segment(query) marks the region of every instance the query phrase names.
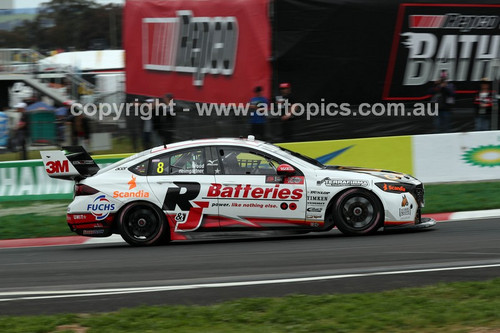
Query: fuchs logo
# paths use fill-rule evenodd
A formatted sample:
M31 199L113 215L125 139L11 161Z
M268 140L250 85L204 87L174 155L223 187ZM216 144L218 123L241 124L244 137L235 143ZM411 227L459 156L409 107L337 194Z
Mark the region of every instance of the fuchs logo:
M303 197L303 189L297 189L281 188L279 184L278 184L273 187L254 187L248 184L244 186L240 184L235 186L223 186L222 184L212 183L208 190L207 197L232 198L274 199L279 199L284 200L288 199L297 200Z
M500 52L500 36L499 32L500 16L491 14L498 11L500 4L464 4L459 7L459 12L450 12L458 8L453 4L412 4L401 4L396 24L393 43L383 93L383 100L420 100L428 98L428 83L445 77L450 81L454 82L457 94L467 94L478 89L478 81L485 77L492 79L498 78L500 74L495 68L494 62Z
M189 73L193 74L193 85L202 87L205 74L222 75L229 76L233 74L235 66L238 36L238 26L236 17L193 17L191 10L177 11L177 18L144 18L142 27L144 39L143 50L143 65L144 69L161 71Z
M96 217L97 220L102 220L109 216L110 212L115 210L115 204L111 203L110 202L105 196L106 195L101 195L94 199L94 200L92 204L88 204L87 206L87 210L92 212L91 213Z

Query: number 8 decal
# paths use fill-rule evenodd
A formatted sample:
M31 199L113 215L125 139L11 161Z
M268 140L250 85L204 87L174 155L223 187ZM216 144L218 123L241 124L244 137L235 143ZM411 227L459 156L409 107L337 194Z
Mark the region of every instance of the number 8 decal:
M164 164L163 162L159 162L157 166L157 172L158 174L162 174L164 171Z

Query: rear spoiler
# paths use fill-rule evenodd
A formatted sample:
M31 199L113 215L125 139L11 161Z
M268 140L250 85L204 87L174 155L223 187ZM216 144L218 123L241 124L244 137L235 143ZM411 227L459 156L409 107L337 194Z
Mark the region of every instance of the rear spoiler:
M85 149L81 146L69 146L61 148L64 150L44 151L40 152L47 174L52 178L71 180L80 180L91 176L97 173L100 168Z

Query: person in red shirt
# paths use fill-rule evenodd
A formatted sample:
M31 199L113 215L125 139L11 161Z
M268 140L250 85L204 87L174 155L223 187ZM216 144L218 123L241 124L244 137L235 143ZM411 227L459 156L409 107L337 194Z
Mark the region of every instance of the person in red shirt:
M491 89L491 85L489 79L483 78L480 84L480 88L475 98L474 103L476 108L475 113L475 131L483 131L491 129L491 118L493 102L493 93Z

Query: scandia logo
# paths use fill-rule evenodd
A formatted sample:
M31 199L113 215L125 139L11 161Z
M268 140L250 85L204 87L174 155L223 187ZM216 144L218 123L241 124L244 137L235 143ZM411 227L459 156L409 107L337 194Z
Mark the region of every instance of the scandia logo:
M113 198L149 198L149 192L142 190L135 192L129 191L131 192L114 191L113 194Z
M131 179L127 184L129 185L129 191L114 191L113 194L113 198L149 198L149 192L142 190L136 192L130 191L131 190L137 187L136 182L136 178L133 174Z

